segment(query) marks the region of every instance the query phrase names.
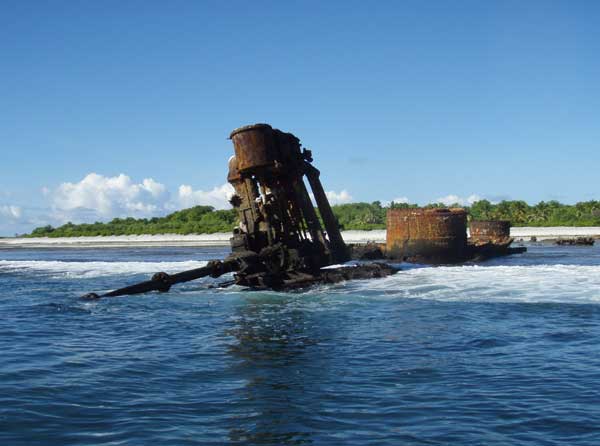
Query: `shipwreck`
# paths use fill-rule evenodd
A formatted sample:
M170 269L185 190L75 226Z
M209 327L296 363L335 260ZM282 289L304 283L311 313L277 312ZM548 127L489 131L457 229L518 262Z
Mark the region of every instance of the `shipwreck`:
M297 137L265 124L255 124L236 129L230 135L235 154L229 159L227 179L236 192L229 201L237 211L239 221L230 238L231 254L223 260L213 260L203 267L170 275L159 271L149 280L102 294L90 293L82 297L90 299L145 293L152 291L167 292L173 285L209 276L215 278L233 272L232 279L217 286L237 285L250 289L288 290L320 283L334 283L348 280L386 277L399 271L397 262L454 263L522 252L525 248L510 248L509 225L504 222L471 222L471 239L466 234L467 215L464 209L389 209L387 216L387 242L382 245L374 244L347 246L343 239L337 222L320 180L320 172L313 164L312 151L303 147ZM360 261L353 264L340 265L353 259ZM310 187L316 208L306 186Z

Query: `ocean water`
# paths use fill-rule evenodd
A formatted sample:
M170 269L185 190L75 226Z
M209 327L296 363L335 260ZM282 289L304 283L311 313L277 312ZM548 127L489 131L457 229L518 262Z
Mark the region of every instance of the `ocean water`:
M260 292L207 288L217 280L205 279L175 287L170 293L82 301L78 296L91 291L103 291L143 280L156 271L174 272L203 265L206 260L225 256L223 248L0 249L0 445L305 445L600 445L600 248L531 246L526 254L473 265L450 267L404 266L404 270L389 278L318 287L293 293Z

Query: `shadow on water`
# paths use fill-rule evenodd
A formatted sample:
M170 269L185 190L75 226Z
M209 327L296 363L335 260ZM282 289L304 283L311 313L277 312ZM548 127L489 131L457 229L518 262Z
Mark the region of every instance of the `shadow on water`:
M327 337L328 328L318 323L318 314L296 305L297 301L307 297L271 295L264 295L259 298L254 297L237 310L233 326L227 330L227 335L235 337L236 342L230 345L228 352L234 360L234 373L246 383L238 392L239 403L244 410L233 417L229 437L233 443L256 444L274 444L291 445L313 443L308 425L315 414L314 384L319 381L313 373L326 373L327 362L320 352L319 344Z

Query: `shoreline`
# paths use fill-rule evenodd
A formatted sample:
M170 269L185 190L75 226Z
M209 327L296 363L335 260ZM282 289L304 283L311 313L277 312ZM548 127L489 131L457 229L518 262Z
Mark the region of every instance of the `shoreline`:
M183 235L177 234L143 235L101 236L87 237L51 238L46 237L38 238L0 238L0 248L91 248L130 247L134 246L143 247L216 247L229 245L230 233L216 233L214 234L203 234ZM513 227L510 234L517 241L528 241L532 237L536 237L538 241L553 240L560 238L589 237L600 238L600 227ZM386 230L379 230L365 231L354 230L341 232L346 243L385 242Z

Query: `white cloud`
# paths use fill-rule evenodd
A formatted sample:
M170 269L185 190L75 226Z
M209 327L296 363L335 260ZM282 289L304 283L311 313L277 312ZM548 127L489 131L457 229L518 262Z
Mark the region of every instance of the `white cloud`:
M483 200L483 197L480 196L476 194L471 194L467 199L467 203L470 205L474 204L475 202Z
M1 205L0 208L0 216L1 216L8 219L13 221L18 220L21 218L22 214L22 210L19 206L9 205Z
M349 194L347 190L342 190L341 192L331 191L326 191L325 193L331 205L339 204L348 203L352 201L353 197Z
M455 195L451 194L444 197L437 198L435 202L444 204L448 206L454 204L458 204L464 206L471 205L477 201L481 200L483 198L477 194L473 194L467 197L462 197Z
M390 206L392 202L396 204L405 203L410 203L410 201L408 197L403 196L403 197L394 198L393 200L385 200L381 201L383 207L388 207Z
M52 209L52 214L48 219L62 223L67 221L80 222L85 222L110 219L116 217L147 217L167 214L172 211L196 205L209 205L219 209L229 208L228 200L234 192L233 187L228 183L215 187L211 191L195 190L189 185L181 185L175 194L170 194L165 185L158 182L151 178L144 179L140 182L133 181L129 176L122 174L113 177L90 173L77 183L66 182L61 184L53 190L46 187L42 188L42 194L49 198Z
M223 185L216 187L209 191L195 190L189 185L180 185L178 191L178 203L179 207L189 207L197 205L209 205L214 207L217 209L226 209L230 207L229 200L234 193L234 188L228 183L224 183Z
M92 211L100 217L109 217L127 215L137 216L150 215L162 209L169 198L165 186L150 178L145 179L140 183L134 183L129 176L122 174L112 177L108 177L94 173L90 173L79 182L75 183L66 182L61 184L54 192L45 192L51 195L53 208L59 212Z

